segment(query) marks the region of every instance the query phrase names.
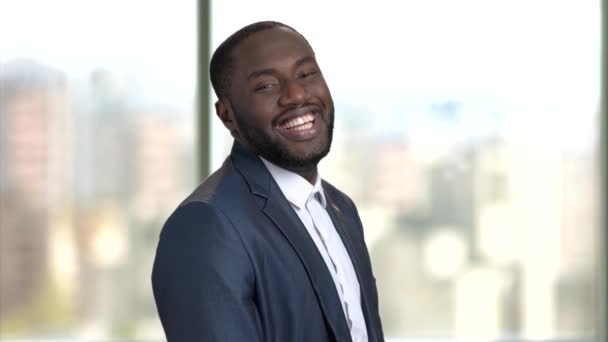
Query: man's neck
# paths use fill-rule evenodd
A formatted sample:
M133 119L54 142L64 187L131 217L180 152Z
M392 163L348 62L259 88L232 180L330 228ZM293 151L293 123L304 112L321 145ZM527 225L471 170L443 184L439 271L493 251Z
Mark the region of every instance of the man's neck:
M291 172L298 175L303 178L312 185L315 185L318 178L318 170L316 165L309 167L296 168L288 167L274 163L261 157L264 161L273 165L278 168Z
M310 184L314 185L316 182L318 175L318 170L316 165L309 167L295 168L287 167L280 165L276 165L279 167L297 174L307 180Z
M269 159L265 159L278 167L279 167L297 174L307 180L310 184L314 185L318 177L318 169L316 164L310 166L296 167L288 167L275 162ZM256 150L245 144L238 139L237 140L242 146L261 157L261 154L256 151Z
M318 175L318 171L316 165L314 168L303 170L290 170L298 174L308 181L310 183L314 185L317 179Z

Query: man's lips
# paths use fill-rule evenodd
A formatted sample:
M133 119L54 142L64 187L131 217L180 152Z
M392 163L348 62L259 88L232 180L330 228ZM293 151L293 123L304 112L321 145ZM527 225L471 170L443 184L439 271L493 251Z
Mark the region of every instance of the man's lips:
M282 135L291 140L300 141L304 141L316 136L319 132L320 116L320 112L318 108L314 106L310 106L291 110L277 119L278 123L274 125Z
M300 116L294 117L285 121L281 125L277 126L281 129L298 130L309 129L312 127L315 117L313 112L309 112Z
M293 129L313 122L321 112L320 108L316 106L307 106L299 108L290 110L285 112L276 119L274 124L277 128L282 129Z

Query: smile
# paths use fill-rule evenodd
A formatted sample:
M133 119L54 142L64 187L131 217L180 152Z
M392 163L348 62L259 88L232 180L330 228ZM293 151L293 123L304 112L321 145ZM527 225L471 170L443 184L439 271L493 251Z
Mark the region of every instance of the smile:
M300 131L310 129L313 127L314 119L314 115L310 112L303 115L292 118L287 120L278 126L280 129L293 130Z
M308 110L299 115L292 116L279 122L276 126L277 129L280 134L289 140L296 142L301 142L316 138L321 131L321 121L319 117L319 113L313 110Z

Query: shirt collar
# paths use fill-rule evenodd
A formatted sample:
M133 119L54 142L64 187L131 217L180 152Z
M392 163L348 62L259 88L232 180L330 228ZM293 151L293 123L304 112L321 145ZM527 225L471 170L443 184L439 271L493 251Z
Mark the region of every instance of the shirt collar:
M304 208L308 199L316 193L318 193L317 199L324 209L326 205L326 200L321 183L321 179L318 174L314 186L303 177L293 172L280 167L261 157L260 158L270 173L289 202L299 209Z

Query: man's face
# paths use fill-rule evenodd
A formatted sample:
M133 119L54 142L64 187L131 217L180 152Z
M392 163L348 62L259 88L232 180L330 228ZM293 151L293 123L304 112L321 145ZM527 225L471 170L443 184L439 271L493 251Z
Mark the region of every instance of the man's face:
M332 138L334 109L331 95L310 46L299 34L285 28L274 28L255 33L240 43L232 53L234 64L229 99L233 123L228 123L222 118L225 124L239 141L259 155L279 166L295 171L314 167L329 151Z

